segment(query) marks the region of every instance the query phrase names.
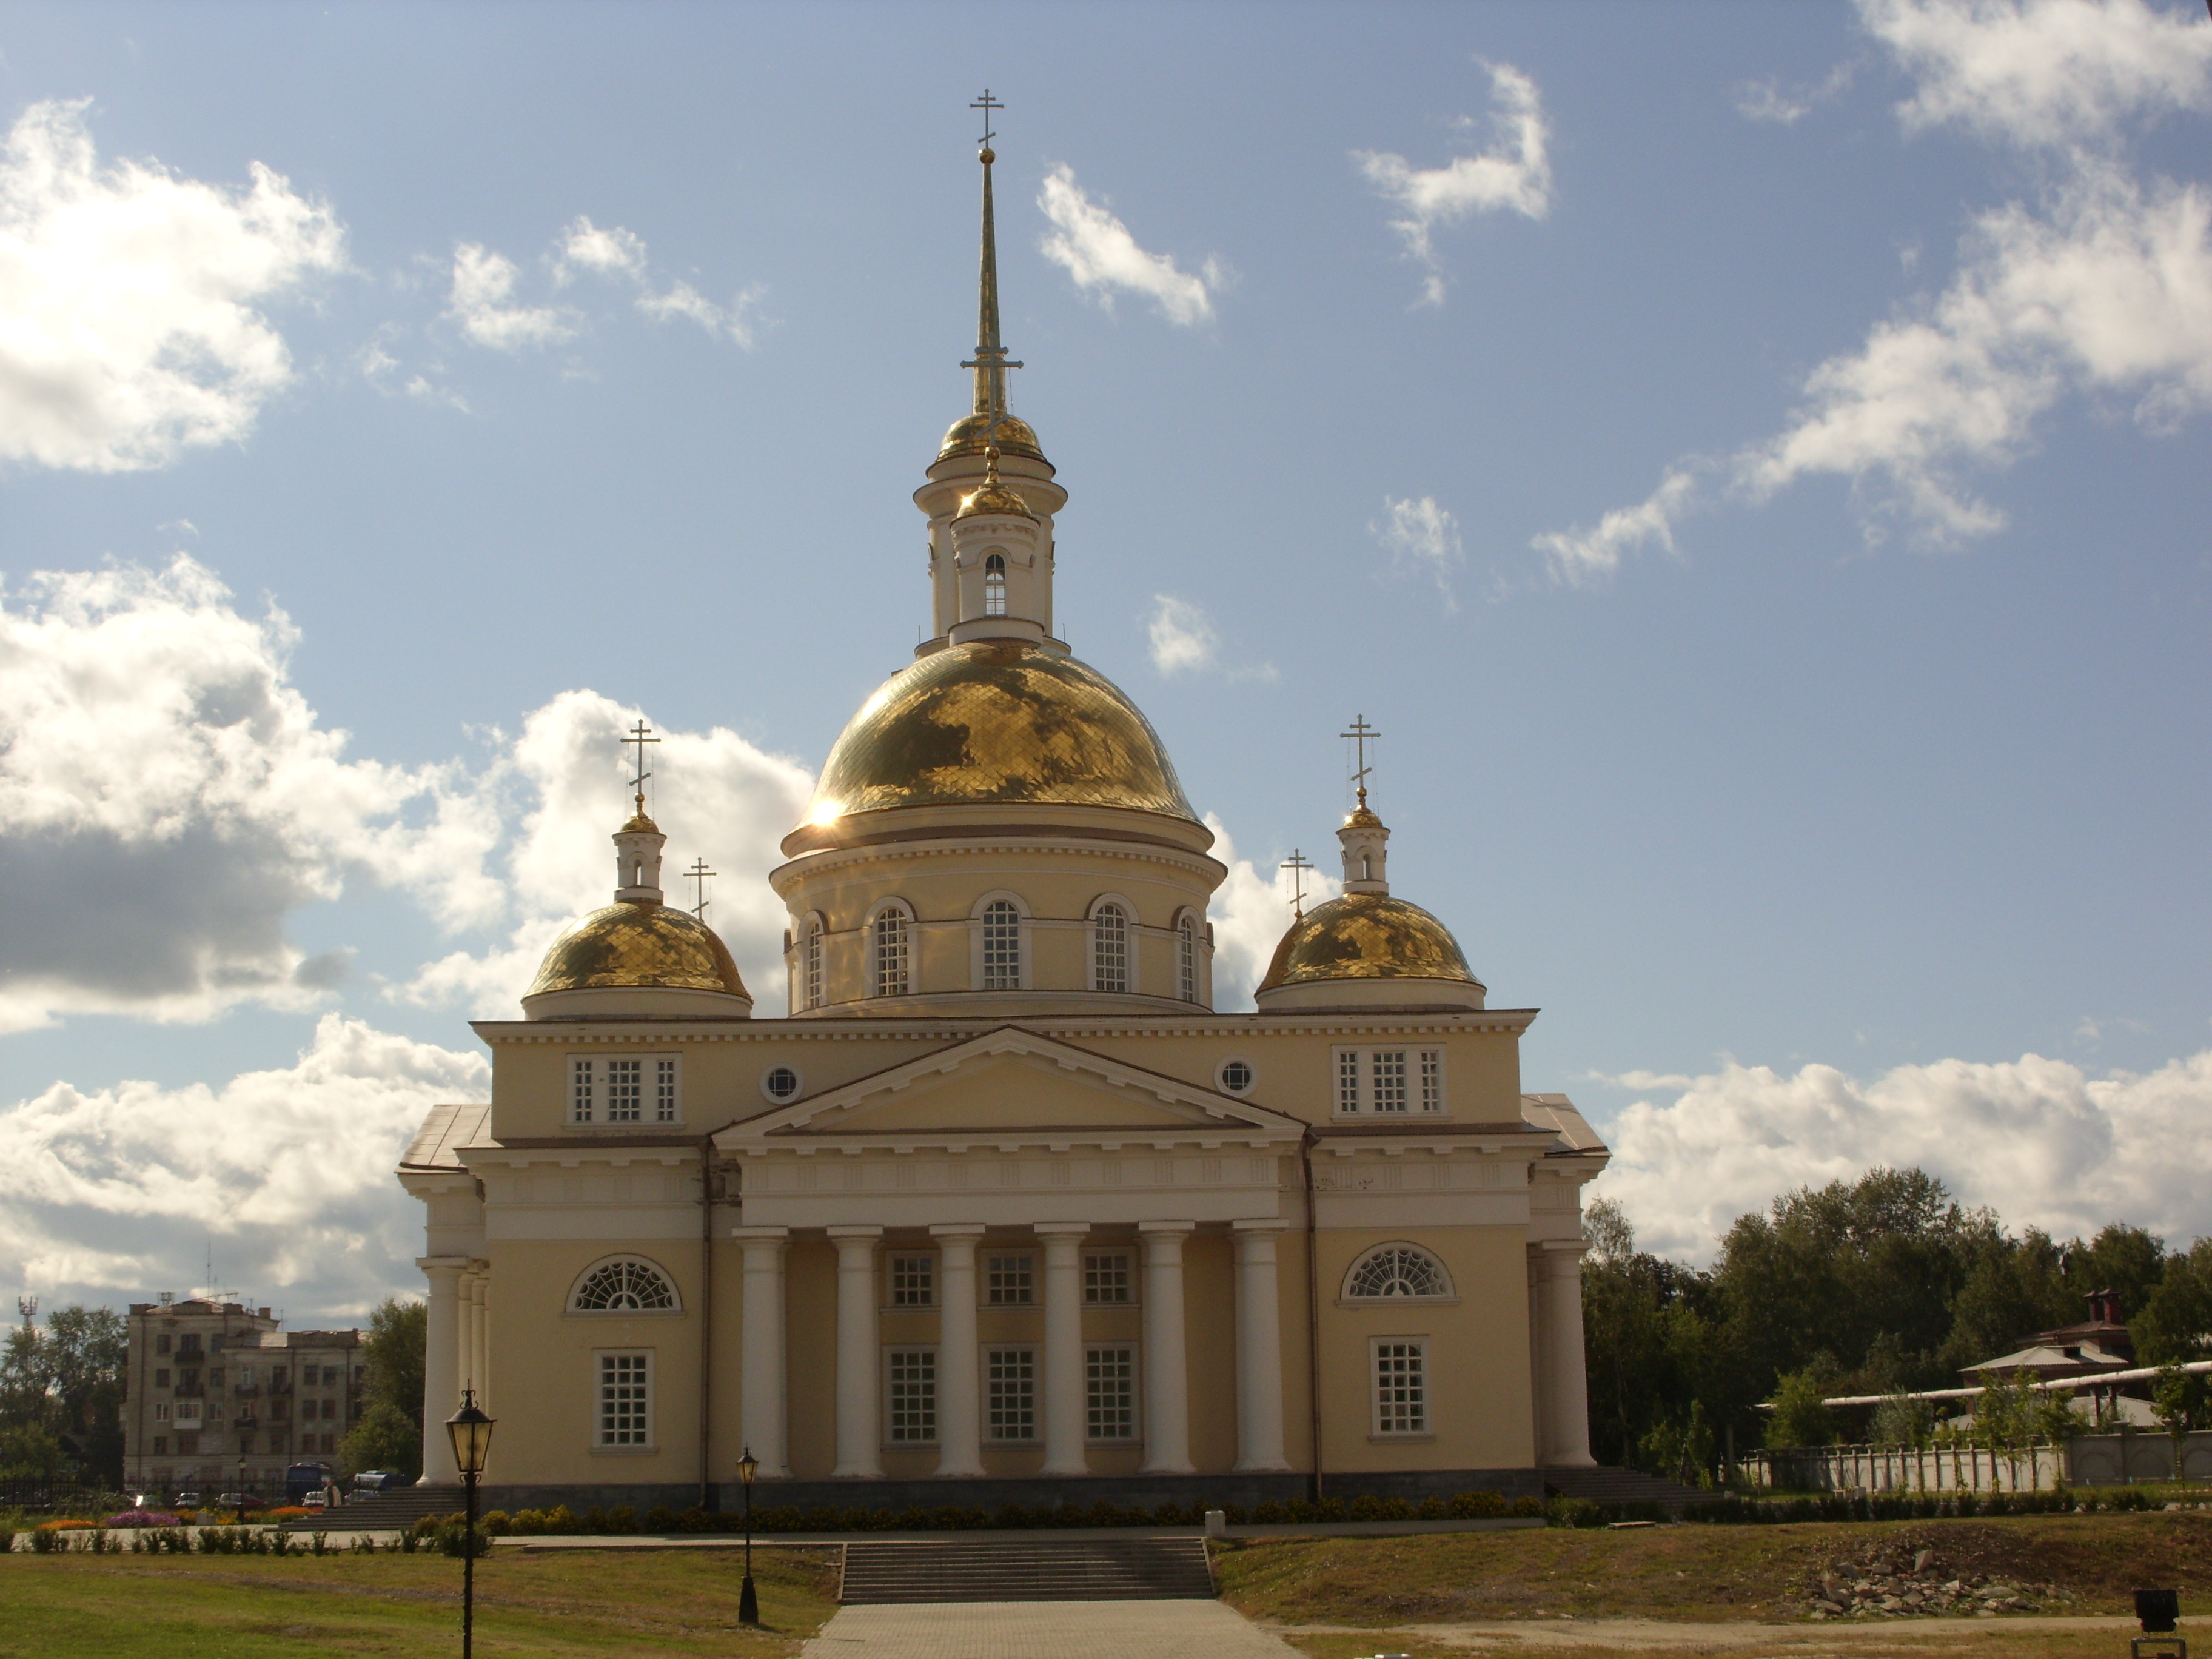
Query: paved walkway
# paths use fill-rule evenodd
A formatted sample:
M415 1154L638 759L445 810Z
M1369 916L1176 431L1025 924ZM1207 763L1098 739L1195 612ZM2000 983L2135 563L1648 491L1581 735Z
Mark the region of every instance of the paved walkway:
M1301 1659L1295 1650L1218 1601L1192 1600L868 1605L842 1607L802 1651L801 1659Z

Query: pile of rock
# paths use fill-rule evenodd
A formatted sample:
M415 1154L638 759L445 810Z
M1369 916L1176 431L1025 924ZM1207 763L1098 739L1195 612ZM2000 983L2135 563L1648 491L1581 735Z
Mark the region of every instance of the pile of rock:
M1812 1619L1933 1617L1948 1614L1987 1616L2041 1611L2066 1602L2069 1598L2054 1585L2029 1583L1996 1574L1954 1570L1931 1549L1923 1547L1911 1553L1873 1553L1862 1559L1838 1559L1824 1565L1798 1589L1804 1612Z

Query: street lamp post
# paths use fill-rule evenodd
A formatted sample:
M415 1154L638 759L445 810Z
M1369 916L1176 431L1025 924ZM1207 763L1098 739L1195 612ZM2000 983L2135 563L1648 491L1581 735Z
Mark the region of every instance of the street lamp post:
M752 1489L759 1465L747 1446L738 1464L738 1470L744 1492L745 1542L744 1571L741 1589L739 1619L742 1625L755 1626L759 1625L758 1604L752 1570Z
M456 1463L465 1485L465 1497L463 1659L472 1659L473 1565L476 1552L474 1531L479 1479L485 1466L494 1421L477 1407L473 1389L465 1389L461 1407L447 1423Z

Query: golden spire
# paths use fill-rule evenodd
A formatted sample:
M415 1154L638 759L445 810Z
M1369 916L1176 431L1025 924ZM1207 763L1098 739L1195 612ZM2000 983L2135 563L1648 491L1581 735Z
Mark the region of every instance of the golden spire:
M988 90L969 106L982 112L984 129L978 150L982 171L981 227L979 282L978 338L975 357L961 365L975 370L975 414L991 422L987 443L995 441L997 423L1008 415L1005 370L1024 366L1007 358L1000 333L992 169L996 158L990 142L995 136L989 125L992 112L1004 106Z

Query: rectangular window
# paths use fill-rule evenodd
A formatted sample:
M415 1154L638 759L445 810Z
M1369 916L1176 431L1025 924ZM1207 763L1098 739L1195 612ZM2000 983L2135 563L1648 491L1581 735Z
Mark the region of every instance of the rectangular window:
M1014 905L1008 901L996 900L985 907L981 929L982 988L987 990L1020 989L1020 914Z
M1385 1340L1374 1344L1375 1431L1377 1435L1424 1434L1428 1431L1425 1401L1425 1342L1419 1340Z
M1034 1302L1031 1257L1025 1254L993 1255L987 1256L987 1304L994 1306L1030 1305Z
M1408 1103L1407 1054L1402 1050L1376 1050L1371 1055L1372 1109L1378 1113L1402 1114L1407 1111Z
M927 1307L934 1304L934 1257L925 1255L892 1255L890 1264L892 1307Z
M1420 1106L1423 1112L1436 1113L1443 1110L1443 1053L1437 1049L1420 1050Z
M1359 1059L1357 1051L1345 1050L1338 1054L1337 1109L1340 1114L1356 1114L1359 1109Z
M1086 1350L1087 1436L1092 1441L1127 1442L1136 1437L1134 1352L1128 1346L1093 1346Z
M155 1402L154 1417L156 1422L165 1423L170 1420L170 1405L166 1402Z
M930 1443L937 1440L935 1352L931 1348L894 1349L888 1352L888 1376L889 1440L895 1443Z
M1097 1305L1126 1305L1132 1302L1131 1257L1126 1251L1085 1253L1084 1259L1085 1303Z
M606 1099L608 1121L631 1122L639 1121L641 1115L642 1064L639 1060L618 1058L607 1060Z
M901 911L887 910L874 921L878 995L884 997L903 995L908 994L908 945L907 918Z
M653 1062L654 1080L655 1120L661 1122L672 1122L678 1121L678 1060L673 1058L658 1058Z
M175 1403L176 1420L179 1427L197 1430L201 1425L204 1415L203 1402L197 1401L185 1401Z
M590 1123L594 1118L595 1060L585 1058L572 1058L570 1064L570 1121L576 1123Z
M599 1375L596 1443L603 1447L642 1447L650 1444L650 1354L647 1352L603 1352L598 1356Z
M254 1380L253 1370L251 1365L240 1366L238 1382L240 1387L252 1387Z
M1036 1438L1034 1355L1027 1347L995 1347L986 1350L988 1438L996 1442L1030 1443Z

